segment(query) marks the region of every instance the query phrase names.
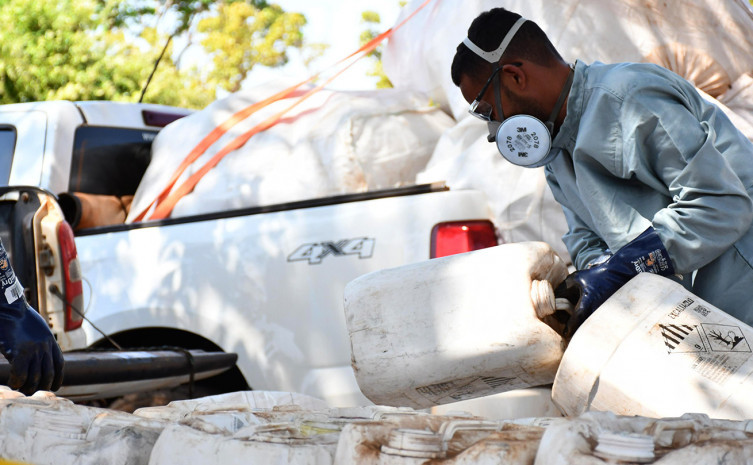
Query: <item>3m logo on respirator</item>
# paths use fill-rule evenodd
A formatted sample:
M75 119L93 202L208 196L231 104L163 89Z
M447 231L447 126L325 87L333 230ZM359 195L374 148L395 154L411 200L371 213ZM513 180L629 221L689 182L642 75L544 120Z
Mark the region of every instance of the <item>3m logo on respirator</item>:
M375 238L365 238L346 239L335 242L308 243L300 246L286 258L289 262L300 261L307 261L311 264L320 264L325 257L330 256L340 256L357 255L360 259L371 258L375 247Z

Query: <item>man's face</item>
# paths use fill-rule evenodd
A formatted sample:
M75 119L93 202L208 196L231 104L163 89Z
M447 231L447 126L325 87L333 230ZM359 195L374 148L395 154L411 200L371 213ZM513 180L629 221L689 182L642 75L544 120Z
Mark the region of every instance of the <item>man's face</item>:
M489 113L490 118L495 121L500 121L503 116L498 113L505 111L502 109L498 109L495 104L496 100L494 94L494 86L488 78L484 81L464 73L461 77L460 85L459 87L465 100L470 104L479 98L479 109L484 108L489 108L491 109L480 113ZM492 79L499 79L498 73L495 73ZM479 94L483 91L483 94Z
M537 99L516 94L509 89L503 84L500 85L500 97L501 107L495 103L494 87L493 82L486 86L488 79L482 81L477 77L466 74L462 74L459 87L465 100L470 104L477 98L482 90L485 92L479 97L483 103L478 104L480 109L483 106L491 106L491 120L500 122L505 118L520 114L528 114L536 117L542 120L546 119L548 115L541 104ZM493 79L501 79L502 71L493 76Z

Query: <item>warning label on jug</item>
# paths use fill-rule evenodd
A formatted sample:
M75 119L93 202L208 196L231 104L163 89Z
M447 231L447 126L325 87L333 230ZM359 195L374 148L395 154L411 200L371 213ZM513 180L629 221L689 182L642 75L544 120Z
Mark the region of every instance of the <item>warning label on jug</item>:
M690 353L707 352L707 348L701 335L698 326L671 324L658 324L668 353Z
M726 354L718 353L698 357L692 365L692 369L708 379L719 384L723 384L729 376L735 373L740 367L745 360L731 354Z
M483 376L449 381L418 387L414 390L423 397L438 404L450 402L460 401L514 389L521 387L526 387L529 385L523 383L521 379L515 376Z
M709 324L703 324L701 325L708 340L711 350L715 352L751 352L751 349L740 327L731 325Z

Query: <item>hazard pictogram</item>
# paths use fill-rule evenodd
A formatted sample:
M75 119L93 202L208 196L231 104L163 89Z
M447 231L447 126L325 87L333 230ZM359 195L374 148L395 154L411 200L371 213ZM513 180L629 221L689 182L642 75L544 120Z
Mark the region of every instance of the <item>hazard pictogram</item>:
M709 342L711 350L717 352L751 352L751 349L740 327L730 325L708 324L702 324L703 329Z
M664 342L668 353L707 352L706 346L700 334L697 326L670 324L659 324Z

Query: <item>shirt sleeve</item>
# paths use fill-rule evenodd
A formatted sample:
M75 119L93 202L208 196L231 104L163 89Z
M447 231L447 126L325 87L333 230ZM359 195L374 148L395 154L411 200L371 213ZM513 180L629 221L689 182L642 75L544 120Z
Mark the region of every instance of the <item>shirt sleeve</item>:
M564 213L568 227L568 231L561 237L570 254L573 264L577 269L585 269L591 262L608 253L608 246L595 232L591 230L581 218L561 201L562 195L560 187L554 175L553 175L547 167L546 172L547 181L552 192L555 198L560 204Z
M744 184L729 161L747 158L733 152L749 149L749 144L734 143L734 137L728 136L736 130L720 110L693 100L694 96L683 96L679 90L676 95L662 90L648 88L625 99L621 116L623 137L622 158L627 176L635 176L641 181L658 189L664 189L671 202L667 207L659 210L652 219L652 224L667 250L678 273L689 273L707 264L719 256L740 238L750 227L753 220L753 204ZM721 138L718 130L725 132Z

